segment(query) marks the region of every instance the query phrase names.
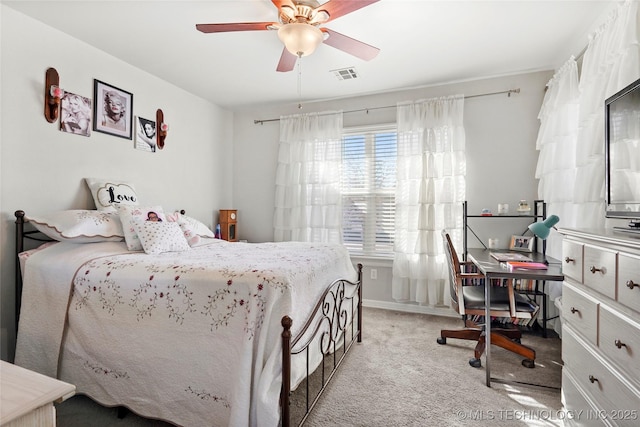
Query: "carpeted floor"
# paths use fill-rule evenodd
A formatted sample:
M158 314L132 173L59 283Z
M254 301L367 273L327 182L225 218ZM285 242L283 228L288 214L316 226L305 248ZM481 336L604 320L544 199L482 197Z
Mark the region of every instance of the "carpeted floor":
M463 326L460 319L365 308L363 318L363 343L355 345L307 421L305 426L425 426L432 425L465 426L480 424L490 426L561 426L561 406L559 389L561 382L561 341L556 337L544 338L526 332L521 341L537 351L536 367L530 370L521 366L521 357L496 347L492 349L491 376L515 382L509 384L493 383L491 389L485 386L485 368L473 368L468 365L468 359L473 356L474 343L451 339L444 346L435 343L441 329L453 329ZM142 418L131 413L119 420L115 408L103 408L84 396L76 396L57 406L59 427L166 426L170 424ZM543 385L544 388L519 385L515 381Z

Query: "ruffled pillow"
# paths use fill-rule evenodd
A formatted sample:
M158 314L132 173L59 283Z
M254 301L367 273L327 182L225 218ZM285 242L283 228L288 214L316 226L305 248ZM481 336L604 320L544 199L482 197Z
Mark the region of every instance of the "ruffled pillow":
M164 222L166 219L161 206L148 206L144 207L140 206L120 205L116 205L116 209L118 213L121 222L125 240L127 247L130 251L138 251L143 250L143 247L136 230L136 222Z
M156 222L137 220L134 223L134 227L137 233L140 242L146 254L158 254L166 252L175 252L189 250L191 249L183 234L182 230L176 222Z
M66 210L38 216L27 216L27 220L39 231L54 240L61 241L70 241L74 243L88 243L108 241L122 241L124 237L123 229L118 214L114 212L108 212L93 210Z

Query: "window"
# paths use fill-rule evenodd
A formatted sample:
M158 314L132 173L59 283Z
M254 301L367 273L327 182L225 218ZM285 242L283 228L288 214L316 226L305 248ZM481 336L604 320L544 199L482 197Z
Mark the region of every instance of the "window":
M381 127L344 130L343 136L342 167L343 237L344 244L352 254L374 256L390 256L393 252L394 238L397 137L395 124Z

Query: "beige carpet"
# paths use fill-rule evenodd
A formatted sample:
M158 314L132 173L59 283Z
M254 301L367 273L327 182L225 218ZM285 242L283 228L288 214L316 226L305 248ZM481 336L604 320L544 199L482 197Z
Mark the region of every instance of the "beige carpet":
M363 343L355 345L307 421L306 426L429 426L433 425L464 426L480 424L490 426L561 426L560 390L519 385L494 383L491 388L485 387L485 368L470 368L467 360L473 356L474 343L451 339L444 346L435 343L441 329L460 328L463 322L458 319L364 308ZM535 369L523 368L520 357L496 347L492 349L491 370L492 376L512 381L540 384L549 387L561 387L561 346L558 337L543 338L526 332L522 341L536 349L537 356ZM102 407L83 396L76 396L58 406L58 427L90 426L101 427L123 426L140 427L169 425L129 414L123 419L117 418L115 409Z

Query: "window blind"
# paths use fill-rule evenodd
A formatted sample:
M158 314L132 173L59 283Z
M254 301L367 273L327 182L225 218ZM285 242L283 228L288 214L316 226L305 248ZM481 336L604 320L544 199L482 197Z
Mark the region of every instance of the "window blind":
M393 252L394 238L397 138L395 125L383 128L367 129L343 133L342 172L343 224L343 241L351 253L375 256L390 256Z

